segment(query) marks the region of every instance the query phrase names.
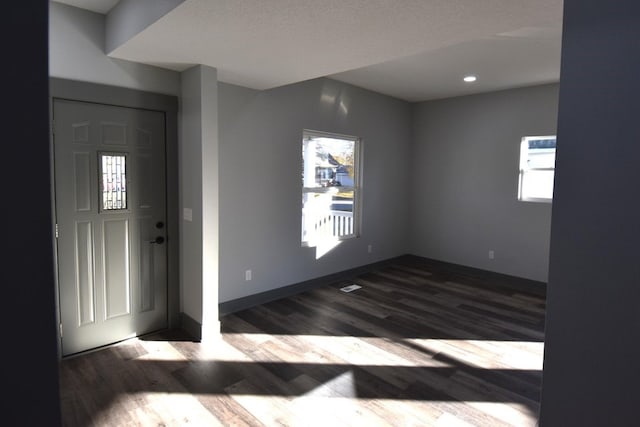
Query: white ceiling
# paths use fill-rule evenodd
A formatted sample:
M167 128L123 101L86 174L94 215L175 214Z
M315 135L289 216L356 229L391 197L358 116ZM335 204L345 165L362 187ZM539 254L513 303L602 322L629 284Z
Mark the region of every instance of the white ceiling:
M99 13L104 14L108 13L120 0L54 0L54 1L76 7L88 10Z
M562 0L187 0L112 52L109 56L181 71L195 64L204 64L217 68L220 81L258 89L266 89L323 76L329 77L409 101L420 101L559 81L562 15ZM106 14L119 0L55 0L59 2ZM466 74L477 74L478 81L470 85L461 81Z

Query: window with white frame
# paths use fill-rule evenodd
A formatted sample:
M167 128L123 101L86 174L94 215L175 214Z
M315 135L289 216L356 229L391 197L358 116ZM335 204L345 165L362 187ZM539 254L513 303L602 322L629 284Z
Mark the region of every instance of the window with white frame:
M340 240L359 236L359 228L360 171L359 162L361 141L358 137L304 130L302 142L302 245L315 246L320 242L328 240Z
M528 136L522 138L520 153L520 164L519 183L518 200L524 201L543 202L551 202L553 195L555 165L556 143L556 136Z

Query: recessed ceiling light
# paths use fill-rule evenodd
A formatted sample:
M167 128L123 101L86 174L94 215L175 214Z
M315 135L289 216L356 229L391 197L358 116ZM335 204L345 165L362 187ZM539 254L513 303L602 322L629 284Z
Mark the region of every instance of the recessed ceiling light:
M471 83L471 82L475 82L477 79L477 77L473 75L468 75L463 78L464 82Z

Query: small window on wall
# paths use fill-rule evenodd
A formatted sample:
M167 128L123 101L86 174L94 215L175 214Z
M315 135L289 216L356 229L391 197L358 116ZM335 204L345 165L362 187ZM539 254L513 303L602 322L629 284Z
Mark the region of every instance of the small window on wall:
M519 185L518 199L522 201L543 202L551 202L553 195L555 163L556 143L556 136L530 136L522 138L520 153L520 162Z
M302 244L306 246L316 246L318 242L330 240L340 240L358 236L359 226L360 170L359 172L360 139L356 137L317 132L304 130L302 141Z
M126 153L99 153L100 190L101 198L100 203L101 211L127 210L127 176Z

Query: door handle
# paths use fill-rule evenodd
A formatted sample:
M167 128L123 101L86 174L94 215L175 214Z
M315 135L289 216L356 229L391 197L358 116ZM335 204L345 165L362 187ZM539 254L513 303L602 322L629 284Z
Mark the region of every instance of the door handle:
M161 236L157 236L154 240L149 241L150 244L163 244L165 240L165 238Z

